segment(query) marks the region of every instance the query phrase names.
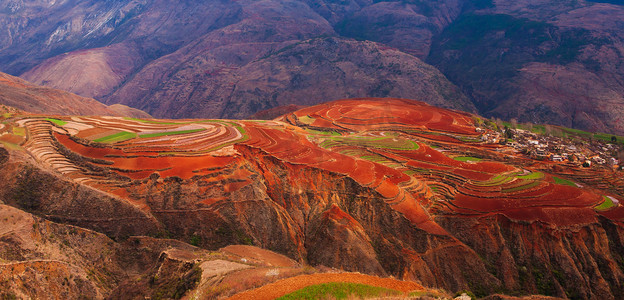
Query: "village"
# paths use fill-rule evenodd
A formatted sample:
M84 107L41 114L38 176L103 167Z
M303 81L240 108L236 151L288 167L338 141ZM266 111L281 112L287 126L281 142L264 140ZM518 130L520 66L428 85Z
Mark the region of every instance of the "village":
M481 138L482 142L491 143L506 144L514 149L516 153L522 154L536 160L540 160L556 162L569 163L589 168L594 167L602 166L611 168L615 170L624 170L624 145L618 141L617 137L613 136L610 143L599 139L590 139L578 136L564 137L559 134L550 134L550 132L542 134L525 129L513 128L506 126L498 126L499 130L489 130L482 128L477 128L476 132L482 132Z

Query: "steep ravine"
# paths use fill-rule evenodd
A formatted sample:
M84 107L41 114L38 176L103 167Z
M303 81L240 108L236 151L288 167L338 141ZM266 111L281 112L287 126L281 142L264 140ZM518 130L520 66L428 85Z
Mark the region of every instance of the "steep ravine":
M597 223L573 226L568 228L555 227L539 222L521 222L513 221L502 215L493 215L476 218L466 218L450 216L438 216L435 220L460 240L476 252L486 264L489 272L493 274L504 283L501 292L509 293L522 291L523 294L539 294L576 299L621 299L624 295L622 284L624 277L622 270L622 226L602 217ZM484 292L475 290L476 294Z

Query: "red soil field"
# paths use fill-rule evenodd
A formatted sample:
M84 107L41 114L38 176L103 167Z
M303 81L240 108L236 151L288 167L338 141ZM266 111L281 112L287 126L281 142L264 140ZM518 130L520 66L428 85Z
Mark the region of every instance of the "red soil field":
M280 297L311 285L334 282L341 282L356 283L380 287L397 290L405 293L416 290L424 290L422 286L414 282L402 281L390 278L382 278L356 273L327 273L321 274L302 275L281 280L261 287L256 289L237 294L229 298L231 300L256 299L260 300L267 299L274 299Z
M514 179L513 173L526 169L532 172L544 165L527 163L521 167L506 164L504 154L496 151L507 147L480 142L472 115L430 106L422 102L399 99L358 99L335 101L299 110L282 117L280 121L259 122L249 121L187 120L141 121L102 117L71 117L72 122L85 124L75 135L79 138L92 138L123 130L140 134L169 132L173 134L150 137L140 137L111 144L79 144L66 135L54 132L51 137L76 154L91 159L84 162L108 169L133 181L135 188L131 191L114 184L95 181L89 184L135 203L143 201L137 194L147 193L144 180L156 172L162 179L175 176L185 181L204 174L203 184L216 185L223 193L231 193L251 183L251 178L257 171L268 186L282 182L272 170L256 170L241 168L245 164L254 165L254 158L245 153L256 151L283 163L288 170L315 169L350 178L360 186L371 189L391 207L421 229L434 234L448 234L431 218L437 210L467 216L476 216L501 213L513 219L572 224L573 219L556 210L567 211L585 222L600 214L615 219L624 219L624 210L617 206L609 211L595 212L592 208L603 201L599 191L555 184L548 172L541 178L528 180ZM419 149L407 150L392 149L383 140L395 136L395 142L414 142ZM451 158L458 156L473 156L469 153L480 153L488 159L477 162L463 162ZM228 200L221 195L200 200L204 206ZM322 178L291 178L293 183L300 181L314 187ZM77 180L90 179L77 169L67 177ZM38 157L46 158L54 148L46 148ZM210 187L198 187L198 193L210 193ZM68 167L66 161L54 161L55 165ZM175 132L189 129L202 129L195 132ZM440 149L431 148L432 140ZM305 129L322 130L324 134ZM229 173L222 173L225 168L232 169Z

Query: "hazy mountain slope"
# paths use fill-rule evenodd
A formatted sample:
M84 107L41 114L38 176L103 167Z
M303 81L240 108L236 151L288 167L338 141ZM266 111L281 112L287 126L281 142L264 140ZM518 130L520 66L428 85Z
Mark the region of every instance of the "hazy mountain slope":
M445 107L474 111L472 103L437 70L414 57L396 50L388 49L371 42L360 42L335 38L320 38L297 43L270 52L263 57L236 68L220 67L215 63L209 65L212 72L207 75L205 69L209 66L195 67L196 59L180 67L167 69L163 73L175 71L157 87L147 90L140 84L151 83L147 79L152 72L141 72L114 95L110 102L119 102L145 110L156 116L189 117L216 116L223 118L243 118L258 111L291 103L294 98L299 105L313 105L331 99L369 96L414 98ZM125 94L143 92L139 99L129 102L121 100L139 98ZM193 90L189 90L186 83L193 80ZM160 60L148 67L157 68ZM215 60L221 58L214 55Z
M29 112L62 115L99 115L124 116L139 115L135 109L129 109L125 112L118 109L114 110L99 102L91 98L86 98L67 92L50 88L37 86L22 79L8 75L0 72L0 104L11 106Z
M92 0L26 1L13 0L0 7L0 24L6 28L6 34L0 34L0 70L29 79L36 83L67 90L111 104L124 103L163 117L234 117L227 103L233 103L246 113L273 107L289 99L287 104L308 104L310 93L274 77L275 70L257 75L257 66L267 63L266 56L287 46L314 38L330 36L372 41L418 57L440 69L474 104L481 114L491 116L557 124L595 131L624 132L624 126L617 121L622 118L624 72L622 68L624 39L620 25L624 19L624 7L615 4L570 0L559 1L547 0L426 0L384 1L362 0L333 1L329 0L292 0L175 2L155 0L101 2ZM317 89L327 100L354 95L349 80L338 80L330 71L331 90L343 90L342 94L325 90L317 78L303 76L297 80L310 90ZM364 71L371 80L360 81L357 96L376 96L376 84L385 80L383 72L375 76L370 70ZM428 100L439 96L404 91L400 83L414 79L396 74L393 84L396 96ZM284 60L291 75L282 74L285 79L300 72L315 72L297 59ZM367 43L359 43L345 59L355 62L358 54L367 54ZM252 92L245 91L251 82L267 84ZM403 56L407 65L422 65L409 56ZM335 71L344 67L336 62L331 62L326 66ZM350 74L356 81L361 74ZM242 95L251 95L253 99L247 100ZM467 107L453 104L455 108Z
M374 1L375 3L347 16L335 25L337 30L342 35L355 38L374 41L386 44L421 58L425 58L429 52L432 38L455 19L460 13L462 9L462 1L456 0L449 1L394 1L388 2Z
M241 7L236 2L224 1L187 1L173 2L161 0L141 0L137 1L125 0L116 1L66 0L55 1L45 0L26 1L20 0L12 0L0 5L0 24L6 29L5 34L0 35L0 58L2 70L13 74L20 74L38 64L44 59L75 50L96 48L122 42L139 41L138 49L144 58L153 59L174 51L182 45L215 28L223 26L236 16Z
M624 71L622 64L624 39L621 31L616 30L619 20L624 20L622 7L603 4L583 8L548 6L550 2L546 1L535 9L542 14L523 10L519 3L498 7L494 11L515 14L470 14L462 16L435 39L433 48L427 61L438 67L472 99L479 110L485 115L518 119L524 121L559 124L593 131L624 132L624 125L619 121L624 114L624 86L622 82ZM522 17L531 15L533 21Z
M313 4L300 1L266 1L213 2L191 9L187 7L171 7L171 19L161 16L171 3L148 1L136 6L130 3L103 7L83 1L84 10L72 11L71 18L95 18L95 11L111 11L118 7L132 7L132 14L109 16L108 22L98 18L109 29L85 35L86 24L83 31L67 32L61 30L63 38L52 39L51 46L43 50L50 57L56 49L74 40L92 45L98 44L105 46L99 48L75 46L79 50L49 58L22 75L33 82L71 91L83 96L94 97L109 104L121 103L140 108L160 117L244 117L257 111L288 103L314 104L321 100L366 96L393 96L420 99L447 107L474 110L473 106L438 72L414 57L368 43L340 40L335 41L340 45L329 49L318 48L328 45L315 42L301 51L312 51L317 62L300 65L301 59L284 57L297 54L285 51L278 57L265 57L287 46L319 36L336 36L333 25L343 26L347 13L373 3L355 3L334 18L325 19L318 13L323 11ZM279 74L282 78L267 74L265 79L258 68L269 65L273 68L287 70L289 74ZM393 54L384 61L374 62L367 56L380 51ZM208 24L197 25L194 16L208 13ZM32 15L33 9L22 8L13 14L24 17ZM325 56L340 48L340 57L334 56L330 62ZM252 88L250 84L260 81L276 83ZM64 9L57 4L49 8L53 11ZM318 67L323 76L312 76ZM232 111L233 104L242 110L238 113ZM402 68L397 73L389 63ZM68 22L70 16L62 15L61 19ZM218 11L224 16L212 18ZM28 57L33 62L42 58ZM13 62L4 68L13 69ZM331 81L331 88L323 86ZM340 65L343 60L350 63ZM323 93L315 95L320 89Z

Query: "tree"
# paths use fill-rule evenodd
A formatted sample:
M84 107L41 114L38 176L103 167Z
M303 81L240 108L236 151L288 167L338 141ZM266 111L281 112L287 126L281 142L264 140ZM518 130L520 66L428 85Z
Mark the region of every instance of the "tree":
M544 124L545 133L546 135L551 136L553 132L553 127L550 125L546 124L545 126Z
M516 118L512 118L510 121L511 125L511 128L516 129L517 129L518 122Z
M514 137L514 133L512 129L506 126L505 129L505 137L509 139L513 139Z
M617 137L613 135L611 138L611 142L616 143L617 141Z

